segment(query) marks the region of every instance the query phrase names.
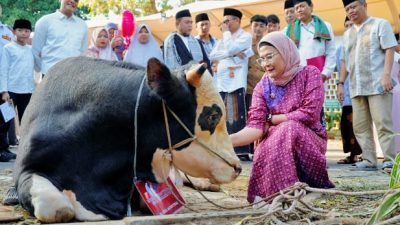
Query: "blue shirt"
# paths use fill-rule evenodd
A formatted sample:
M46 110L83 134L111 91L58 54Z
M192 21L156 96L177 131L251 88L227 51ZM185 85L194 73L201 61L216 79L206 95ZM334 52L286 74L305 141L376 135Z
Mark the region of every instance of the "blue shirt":
M346 80L345 80L343 89L344 91L344 99L342 103L342 107L345 106L350 106L352 105L350 93L349 78L349 76L347 76ZM340 74L341 66L341 61L343 58L342 52L343 50L343 46L340 46L336 51L336 69L339 74Z

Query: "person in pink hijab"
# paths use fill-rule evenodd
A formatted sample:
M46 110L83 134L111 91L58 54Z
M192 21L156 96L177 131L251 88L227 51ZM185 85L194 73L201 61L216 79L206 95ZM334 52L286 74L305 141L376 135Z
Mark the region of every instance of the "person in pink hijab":
M118 60L118 59L115 53L112 48L108 37L108 33L106 29L107 28L97 28L97 30L96 28L92 34L91 45L91 46L92 47L88 48L84 55L90 57L103 59L108 60Z
M253 165L249 182L247 200L251 202L268 196L293 185L297 182L304 182L312 187L325 188L333 188L334 184L329 179L326 167L327 134L319 119L324 100L324 89L319 70L313 66L300 67L300 59L298 51L294 43L281 32L273 32L266 35L258 44L258 49L260 57L257 61L266 72L254 90L246 127L240 131L230 135L234 147L250 144L258 140L259 142L254 152Z

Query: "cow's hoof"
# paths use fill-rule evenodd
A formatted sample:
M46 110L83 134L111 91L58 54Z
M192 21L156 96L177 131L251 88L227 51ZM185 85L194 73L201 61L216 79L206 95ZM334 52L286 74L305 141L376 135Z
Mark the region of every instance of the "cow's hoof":
M54 217L47 217L38 215L34 215L36 216L38 220L44 223L49 223L62 222L66 222L70 221L74 218L75 214L73 209L69 207L62 207L64 208L57 209L55 213Z
M67 222L73 219L75 215L74 210L68 207L63 208L59 209L56 212L56 221L61 222Z

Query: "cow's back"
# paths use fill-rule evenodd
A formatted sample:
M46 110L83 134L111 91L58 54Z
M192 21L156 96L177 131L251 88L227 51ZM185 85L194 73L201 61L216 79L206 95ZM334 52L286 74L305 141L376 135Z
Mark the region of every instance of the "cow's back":
M19 193L25 189L29 189L29 183L23 183L33 172L48 179L60 190L74 190L80 202L88 209L95 213L106 212L109 218L120 218L125 211L125 203L133 175L131 170L133 158L133 138L127 138L127 134L133 134L133 111L140 82L145 74L144 70L138 70L129 64L93 59L82 57L78 57L65 60L55 65L49 72L34 94L25 112L21 127L21 138L16 166L16 179ZM20 197L21 202L27 208L32 210L29 195ZM30 190L24 190L25 195ZM114 189L110 190L110 183Z

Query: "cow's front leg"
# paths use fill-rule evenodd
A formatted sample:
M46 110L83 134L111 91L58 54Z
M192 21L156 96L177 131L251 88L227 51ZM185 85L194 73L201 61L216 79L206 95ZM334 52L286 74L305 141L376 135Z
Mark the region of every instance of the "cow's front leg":
M190 178L190 183L189 181L183 173L184 172L180 171L183 182L186 186L192 186L193 183L193 188L200 191L206 191L219 192L220 190L220 185L216 184L213 184L209 179L205 178L201 178L193 177L188 175L189 180Z
M34 174L32 176L32 185L29 191L31 195L31 201L34 209L34 213L35 217L41 221L46 223L63 222L67 222L73 219L75 215L74 209L69 199L61 192L47 179L41 176Z

